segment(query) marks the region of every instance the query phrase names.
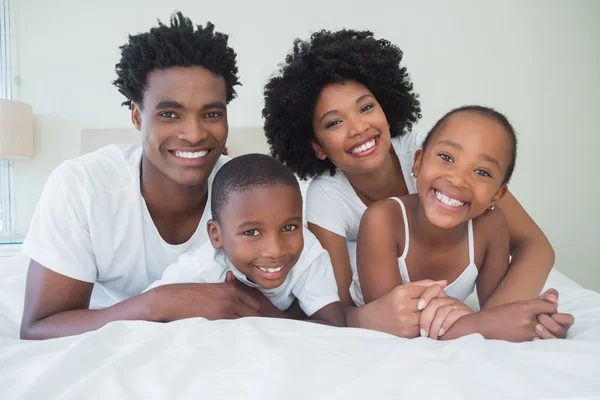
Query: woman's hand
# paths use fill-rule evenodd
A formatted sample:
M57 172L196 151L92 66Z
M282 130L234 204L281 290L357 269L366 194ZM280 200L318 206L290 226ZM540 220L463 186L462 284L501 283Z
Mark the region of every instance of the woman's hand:
M423 301L418 304L423 307L419 318L420 334L423 337L427 337L436 340L451 328L460 318L473 312L469 307L460 300L447 296L442 289L438 297L434 298L427 302Z
M574 324L574 318L571 314L563 313L554 313L552 314L542 314L538 315L538 321L541 326L538 329L538 336L542 339L554 339L559 338L564 339L566 337L568 329ZM559 294L557 290L552 288L548 290L537 298L552 303L558 306L558 300Z

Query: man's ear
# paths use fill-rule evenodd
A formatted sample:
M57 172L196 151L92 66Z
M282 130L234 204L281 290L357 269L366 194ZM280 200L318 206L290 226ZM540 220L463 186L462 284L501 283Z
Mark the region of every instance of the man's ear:
M131 119L134 126L138 131L141 131L142 125L141 109L132 100L131 105Z
M223 246L221 236L220 228L219 223L211 219L207 222L207 227L208 235L212 245L215 249L221 249Z
M313 140L310 140L311 145L315 154L317 158L321 160L325 160L327 157L327 156L320 145L320 144Z
M423 150L420 149L415 152L413 167L412 173L415 178L418 177L419 172L421 168L423 155Z
M492 209L496 208L497 204L506 193L508 189L506 184L502 184L492 199L489 206L489 209L494 210Z

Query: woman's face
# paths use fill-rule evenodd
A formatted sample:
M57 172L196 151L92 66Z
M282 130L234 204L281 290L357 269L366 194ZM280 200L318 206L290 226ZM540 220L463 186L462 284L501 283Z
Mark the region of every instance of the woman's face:
M320 160L328 159L338 168L346 173L368 173L380 167L388 156L391 143L389 125L383 110L369 89L355 81L348 81L342 84L330 84L324 87L317 101L313 116L313 125L316 141L312 143L315 153Z

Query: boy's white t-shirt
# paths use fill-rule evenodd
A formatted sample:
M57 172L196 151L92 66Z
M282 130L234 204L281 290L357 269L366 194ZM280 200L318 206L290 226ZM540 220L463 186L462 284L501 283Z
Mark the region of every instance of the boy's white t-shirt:
M231 271L237 279L247 285L258 289L281 311L287 310L297 297L300 306L306 315L310 316L327 305L339 301L337 286L328 252L324 250L314 235L304 228L304 248L295 266L290 270L286 279L282 285L273 289L265 289L248 280L246 276L234 267L224 251L215 249L209 241L200 248L190 253L181 255L178 260L167 268L160 279L149 286L146 290L162 285L178 283L216 283L225 282L227 272Z
M140 294L149 284L160 278L166 267L176 261L180 255L198 248L208 240L206 224L211 217L210 206L210 187L215 174L230 158L225 156L219 158L209 178L209 190L207 203L197 230L185 244L170 245L162 239L150 215L141 193L140 180L140 170L142 147L137 145L111 145L75 159L63 162L49 177L35 211L29 231L22 247L22 252L45 267L65 276L85 282L96 283L92 297L91 308L106 307Z

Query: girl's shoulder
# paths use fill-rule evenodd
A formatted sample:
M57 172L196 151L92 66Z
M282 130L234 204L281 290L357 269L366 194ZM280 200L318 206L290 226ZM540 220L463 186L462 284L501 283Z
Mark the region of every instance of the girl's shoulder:
M493 240L499 235L504 234L508 235L509 234L507 221L504 215L500 209L496 209L492 211L489 210L477 218L473 219L473 232L476 240Z

